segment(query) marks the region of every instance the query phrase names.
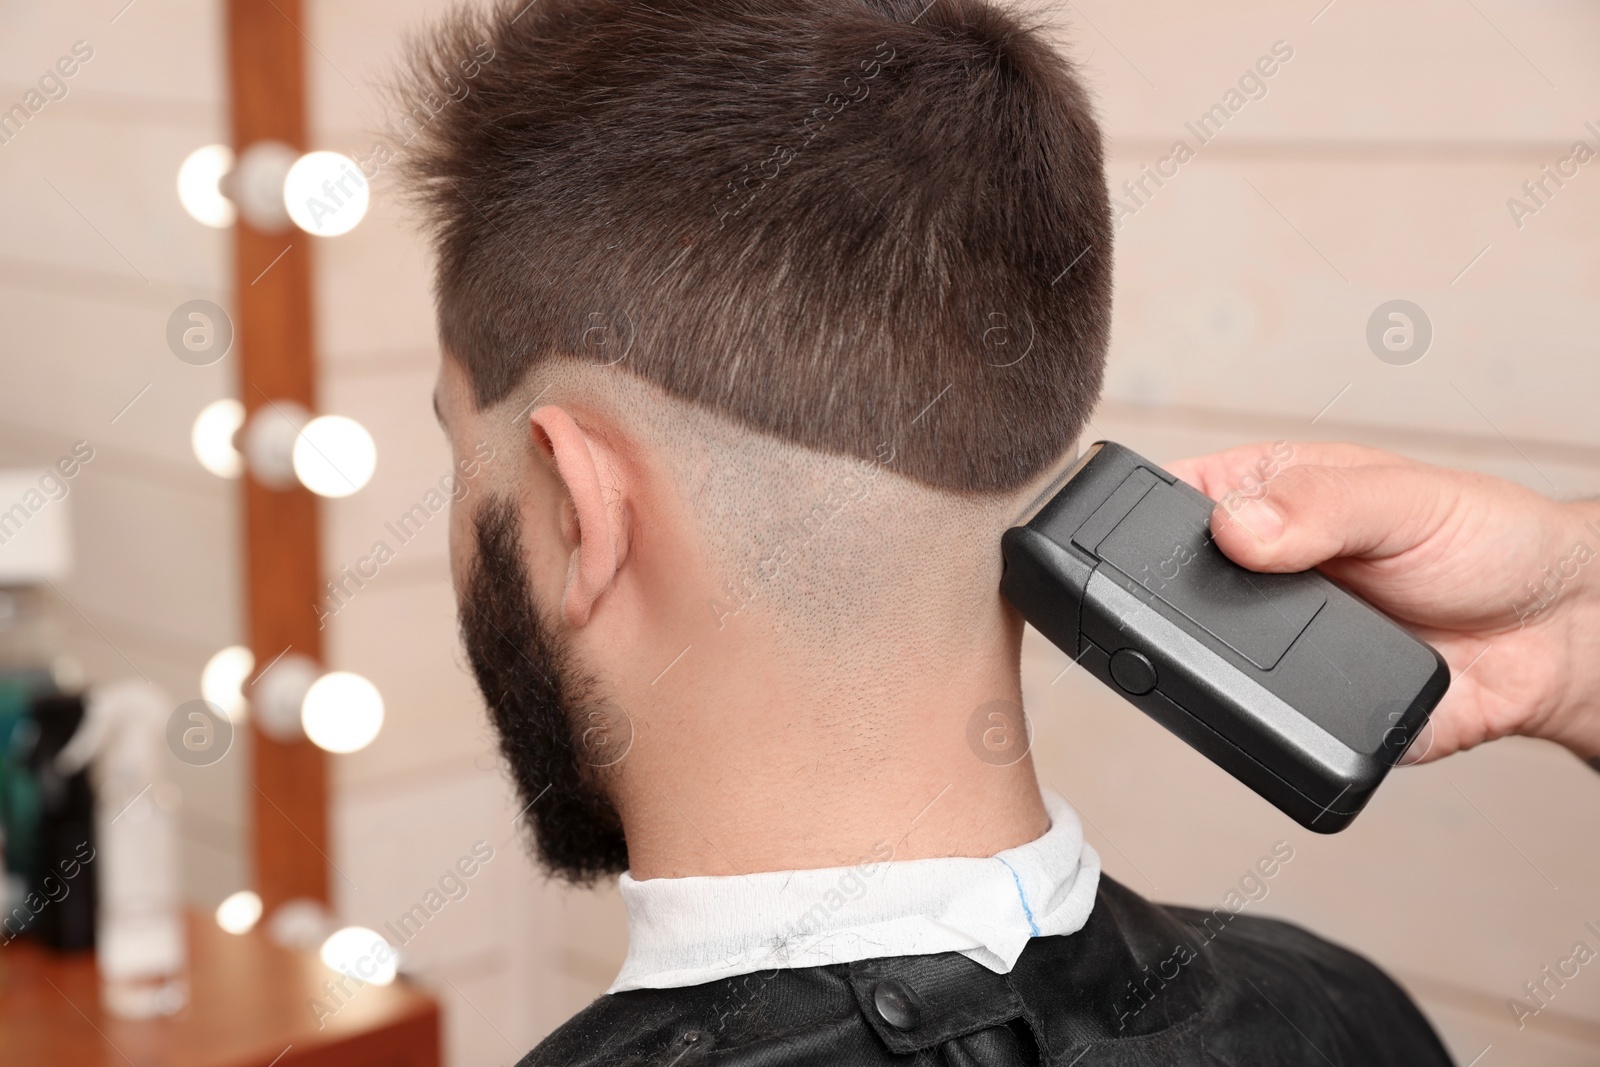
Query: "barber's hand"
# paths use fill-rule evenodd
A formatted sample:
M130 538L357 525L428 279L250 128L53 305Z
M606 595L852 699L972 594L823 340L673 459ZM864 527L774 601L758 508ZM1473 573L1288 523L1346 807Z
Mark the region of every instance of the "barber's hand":
M1586 759L1600 758L1600 503L1559 503L1517 485L1487 476L1433 466L1377 450L1345 444L1277 444L1255 444L1169 465L1171 472L1220 502L1210 518L1214 538L1226 556L1256 571L1289 572L1315 567L1402 623L1444 655L1452 671L1451 687L1432 717L1432 736L1419 737L1404 762L1430 760L1513 733L1556 740Z

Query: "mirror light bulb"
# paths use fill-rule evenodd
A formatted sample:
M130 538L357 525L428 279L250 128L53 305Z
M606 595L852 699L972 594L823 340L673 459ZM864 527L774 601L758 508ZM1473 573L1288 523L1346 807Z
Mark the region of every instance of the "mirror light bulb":
M319 678L306 693L301 710L301 723L307 737L321 748L334 753L351 753L366 747L379 734L384 718L383 700L376 687L362 676L348 672L331 672Z
M227 647L217 652L208 660L201 674L201 694L206 701L222 709L232 723L239 724L245 720L247 702L243 694L243 685L254 670L255 658L248 648L236 645Z
M350 495L366 485L375 470L377 449L369 432L357 421L341 416L322 416L308 422L295 440L292 458L295 475L306 488L321 496L338 498Z
M178 197L186 212L197 221L211 227L225 228L233 224L237 216L237 209L234 203L221 192L220 181L234 168L235 158L229 146L214 144L197 149L189 154L180 166L177 179Z
M263 901L254 891L244 890L230 895L218 907L215 914L217 923L224 931L234 934L244 934L251 930L260 919L263 909Z
M253 227L267 233L277 233L286 228L290 223L284 199L285 176L299 157L299 153L291 146L280 141L264 140L252 143L240 154L235 171L229 179L230 191L244 220Z
M238 478L244 470L244 458L234 445L234 436L245 421L244 407L237 399L225 398L207 405L196 419L191 432L191 445L196 457L204 468L214 474L226 478Z
M288 171L283 188L284 204L292 221L302 230L318 236L337 236L348 232L360 222L368 210L370 195L368 183L355 161L339 153L328 151L317 151L301 156Z
M323 963L332 970L377 985L389 985L395 980L397 968L397 953L380 934L368 928L353 926L337 930L323 942L319 954Z
M305 697L322 672L315 662L301 653L291 651L282 655L265 669L251 688L250 702L252 715L264 734L281 743L290 743L303 739L302 712Z
M276 906L266 924L267 937L280 946L298 951L314 951L321 945L335 927L331 914L322 902L306 897L293 897Z

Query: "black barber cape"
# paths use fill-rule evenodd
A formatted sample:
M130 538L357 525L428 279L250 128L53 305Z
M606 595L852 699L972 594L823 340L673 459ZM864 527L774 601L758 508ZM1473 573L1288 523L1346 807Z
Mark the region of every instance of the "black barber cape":
M635 990L602 996L552 1034L522 1061L522 1067L564 1065L691 1067L853 1067L857 1065L1137 1067L1431 1067L1452 1062L1434 1032L1409 998L1372 963L1290 924L1254 917L1155 905L1102 875L1095 906L1085 927L1074 935L1033 937L1009 974L999 975L957 953L884 958L794 970L772 970L685 988Z

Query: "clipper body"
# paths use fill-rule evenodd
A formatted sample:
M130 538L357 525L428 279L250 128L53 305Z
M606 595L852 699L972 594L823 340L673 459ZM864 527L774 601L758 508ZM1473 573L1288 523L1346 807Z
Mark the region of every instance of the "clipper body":
M1220 552L1208 533L1213 501L1121 445L1100 441L1087 453L1064 484L1027 523L1004 534L1002 592L1031 624L1091 673L1306 828L1333 833L1350 824L1419 732L1449 685L1449 669L1437 652L1319 573L1261 574L1239 567Z

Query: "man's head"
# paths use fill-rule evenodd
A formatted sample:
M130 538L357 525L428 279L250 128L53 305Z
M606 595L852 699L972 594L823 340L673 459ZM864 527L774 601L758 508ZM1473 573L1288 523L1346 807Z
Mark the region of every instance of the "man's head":
M441 343L440 409L458 455L491 444L498 458L452 524L463 631L548 866L580 880L627 864L617 808L632 826L651 815L627 789L630 767L683 760L695 737L773 746L775 729L831 738L841 760L869 762L898 742L897 730L868 711L911 685L912 653L993 652L1021 631L999 602L997 537L1023 495L1071 450L1098 392L1109 324L1111 231L1098 131L1079 83L1038 31L980 0L645 0L521 0L447 22L417 51L412 95L434 99L403 160L434 237ZM805 694L806 723L774 722L751 693Z

